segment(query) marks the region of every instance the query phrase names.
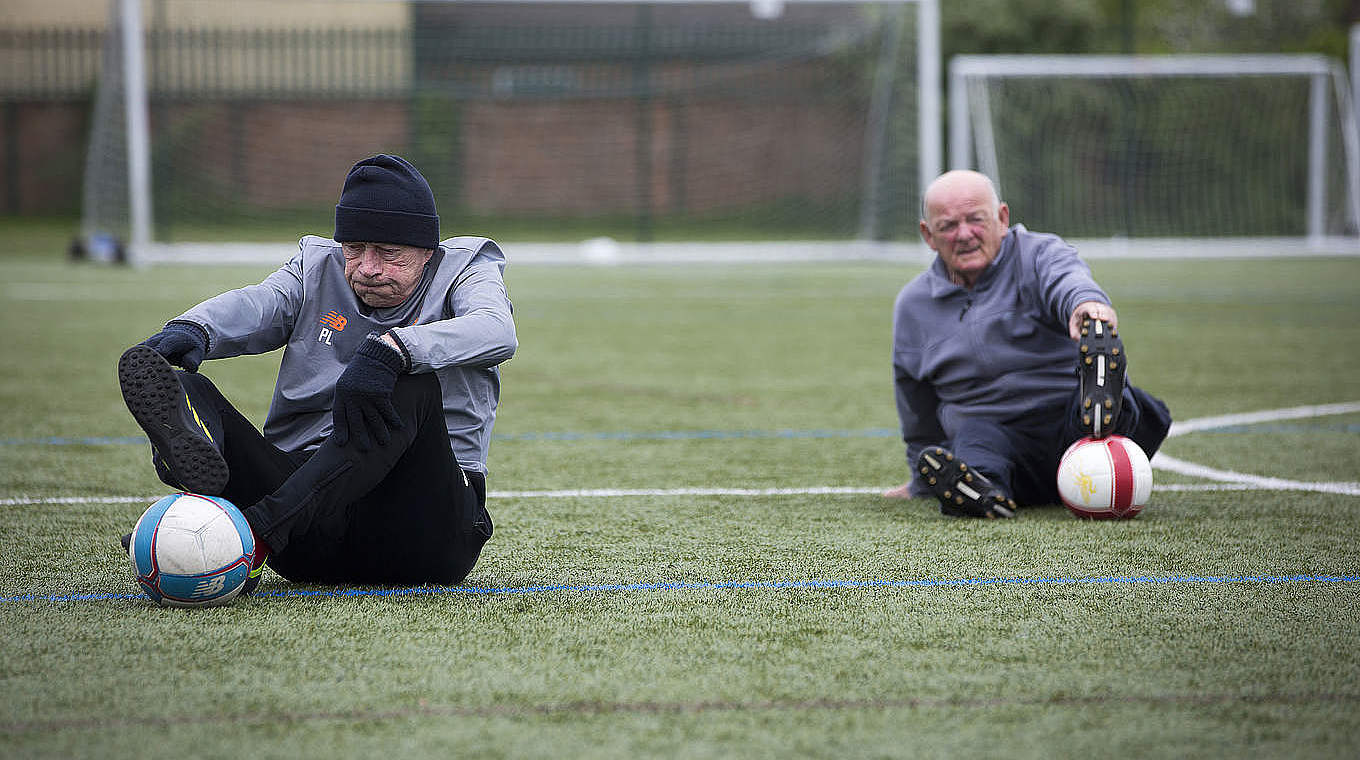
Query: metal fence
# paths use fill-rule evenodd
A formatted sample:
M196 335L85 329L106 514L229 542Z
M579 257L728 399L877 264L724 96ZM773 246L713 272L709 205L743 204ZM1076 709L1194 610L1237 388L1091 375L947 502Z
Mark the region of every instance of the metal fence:
M105 32L94 29L56 29L8 30L0 29L0 100L61 100L88 98L99 75Z
M410 30L405 28L258 29L180 28L150 29L143 33L148 89L151 97L204 99L241 97L322 99L359 96L376 97L407 95L416 87L442 90L449 94L476 97L485 95L486 82L458 80L459 68L500 65L513 72L515 64L547 65L605 63L630 69L642 65L663 65L677 61L710 63L756 57L775 58L790 50L803 53L823 29L794 26L772 30L707 28L701 32L668 29L563 27L557 28L463 27ZM81 99L89 96L100 74L106 31L96 29L0 30L0 99ZM631 97L633 87L613 87L596 95Z
M549 24L537 11L566 12L565 3L498 8L495 17L450 15L462 6L442 3L406 26L303 28L148 28L142 38L157 227L188 228L204 219L246 218L323 207L333 189L311 179L369 152L401 152L418 161L445 203L466 215L522 219L552 230L561 218L598 220L616 227L634 218L637 239L650 239L657 224L729 223L743 236L799 233L826 238L914 234L914 221L902 216L916 171L916 83L909 44L888 44L915 29L903 13L868 13L837 4L825 15L752 22L744 5L729 9L731 18L673 18L672 9L608 7L609 20L569 16ZM0 33L0 103L14 104L14 118L0 122L0 176L23 177L45 161L36 136L53 133L54 116L45 102L63 101L72 136L88 129L90 150L54 149L72 166L88 153L84 184L89 195L91 167L108 160L113 182L125 175L118 69L117 28L112 35L93 30ZM25 211L51 207L37 181L13 184L5 203ZM91 106L96 89L109 101L107 112Z
M410 32L404 29L158 29L145 32L147 80L153 97L265 97L315 98L394 95L409 92L412 68ZM0 99L53 100L88 98L100 74L106 32L92 29L47 29L43 30L0 30Z

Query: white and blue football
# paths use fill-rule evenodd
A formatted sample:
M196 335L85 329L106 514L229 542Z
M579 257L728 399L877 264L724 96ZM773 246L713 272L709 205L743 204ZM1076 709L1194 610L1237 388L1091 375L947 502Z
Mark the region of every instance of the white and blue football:
M225 604L237 596L247 579L254 556L255 544L251 530L240 510L224 498L179 492L158 500L144 512L133 530L129 547L129 555L137 583L151 599L162 606L201 607Z

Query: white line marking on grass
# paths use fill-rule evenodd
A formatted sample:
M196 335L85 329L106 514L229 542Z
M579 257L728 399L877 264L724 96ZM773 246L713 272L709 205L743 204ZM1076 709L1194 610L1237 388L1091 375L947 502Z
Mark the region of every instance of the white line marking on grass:
M816 495L859 495L880 493L891 487L854 487L820 486L797 488L651 488L627 489L622 488L490 491L487 498L522 499L606 498L618 497L721 496L758 497L763 496ZM17 497L0 499L0 506L71 505L139 503L150 504L165 495L161 494L144 496L74 497Z
M1360 483L1332 482L1309 482L1254 475L1204 466L1178 459L1160 452L1154 458L1153 465L1159 469L1185 475L1209 479L1242 486L1248 486L1263 490L1279 490L1308 491L1349 495L1360 495Z
M1255 475L1205 466L1175 458L1160 450L1151 460L1151 465L1156 469L1220 482L1251 489L1304 491L1350 495L1360 495L1360 483L1346 482L1309 482ZM1168 433L1168 439L1199 431L1290 419L1311 418L1360 412L1360 402L1344 402L1335 404L1301 406L1254 412L1206 417L1173 423ZM1169 486L1157 486L1161 490L1170 490Z
M1323 405L1302 406L1254 412L1206 417L1173 423L1168 433L1168 438L1175 437L1199 431L1241 425L1278 421L1288 419L1297 419L1354 413L1360 413L1360 402L1347 402Z
M711 488L625 489L619 488L585 489L494 491L488 493L489 499L558 499L581 498L723 496L750 497L817 495L865 495L878 494L888 490L890 486L868 487L847 487L825 486L800 488ZM1218 471L1174 460L1190 469L1185 473L1199 477L1211 477L1204 472L1219 473L1224 482L1188 484L1184 483L1162 484L1155 487L1160 491L1185 492L1305 490L1360 496L1360 482L1301 482ZM166 494L141 496L77 497L17 497L0 499L0 506L26 506L120 504L136 503L149 505Z
M682 496L743 496L748 497L802 495L848 495L877 494L891 487L854 487L820 486L818 487L786 488L673 488L623 489L613 488L491 492L489 496L501 498L552 498Z
M149 505L167 494L162 494L153 496L99 496L77 497L33 497L23 496L0 499L0 506L76 505L142 503Z
M1158 491L1185 492L1217 492L1240 491L1259 491L1280 490L1275 488L1264 487L1256 484L1236 482L1217 482L1213 483L1181 483L1157 484L1154 488ZM1331 485L1360 487L1360 484L1350 483L1336 483Z
M794 488L621 488L493 491L488 494L489 498L526 499L705 496L727 496L750 497L806 495L864 495L881 493L890 487L836 486L818 486ZM1212 484L1164 484L1156 487L1163 491L1267 490L1306 491L1360 496L1360 482L1309 482L1254 475L1195 464L1158 452L1151 461L1152 466L1160 470L1217 481ZM1302 406L1246 413L1199 418L1173 423L1167 438L1221 427L1360 412L1360 401L1322 405ZM165 494L148 496L26 497L0 498L0 506L14 506L152 503Z

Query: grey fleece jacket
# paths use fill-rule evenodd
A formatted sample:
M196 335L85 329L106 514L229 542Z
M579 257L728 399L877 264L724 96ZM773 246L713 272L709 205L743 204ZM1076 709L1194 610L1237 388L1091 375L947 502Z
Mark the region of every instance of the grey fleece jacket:
M300 240L298 254L259 284L232 290L199 304L173 320L199 325L209 339L206 358L217 359L284 348L274 394L263 432L267 439L283 450L315 449L331 432L334 385L366 335L391 331L404 348L410 373L434 372L441 382L445 420L454 453L462 469L485 474L487 454L499 399L500 381L497 365L512 357L517 347L511 304L502 278L507 259L493 240L477 237L456 237L443 241L431 257L415 291L402 305L374 309L362 303L346 281L341 246L329 239L309 235Z
M1006 424L1045 424L1034 415L1052 414L1066 404L1076 387L1077 346L1067 333L1068 318L1078 304L1087 301L1110 302L1074 249L1055 235L1031 232L1017 224L1004 236L1000 252L971 290L952 283L940 258L901 290L895 301L892 356L897 409L909 465L913 467L923 448L932 445L949 445L963 418L982 417ZM912 494L925 495L929 490L913 476Z

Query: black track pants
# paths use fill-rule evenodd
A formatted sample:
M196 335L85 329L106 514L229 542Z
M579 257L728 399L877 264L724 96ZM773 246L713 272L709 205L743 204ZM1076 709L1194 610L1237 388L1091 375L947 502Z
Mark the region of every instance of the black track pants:
M1069 445L1085 435L1078 423L1081 412L1079 392L1074 389L1071 400L1063 409L1034 410L1020 419L1007 422L976 418L963 421L951 443L952 451L961 459L1003 488L1021 505L1055 504L1060 501L1056 483L1056 471L1062 455ZM1173 419L1164 402L1138 387L1126 386L1120 415L1114 426L1114 432L1130 438L1151 458L1166 437Z
M271 546L270 567L292 581L330 583L458 583L470 572L493 528L485 503L485 479L478 473L463 473L453 455L445 428L439 380L432 374L402 375L396 383L392 400L404 425L392 431L390 443L359 452L352 439L344 448L328 440L313 452L285 452L272 445L234 408L208 379L196 373L180 373L180 380L220 446L231 473L222 496L241 507L255 534Z

